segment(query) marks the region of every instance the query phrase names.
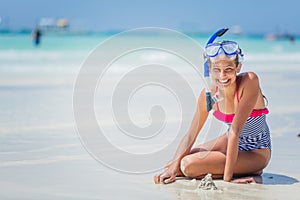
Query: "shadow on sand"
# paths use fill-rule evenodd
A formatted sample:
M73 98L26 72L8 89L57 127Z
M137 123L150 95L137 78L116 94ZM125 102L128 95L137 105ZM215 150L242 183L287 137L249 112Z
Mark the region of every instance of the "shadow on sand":
M262 176L256 176L254 177L257 183L260 183L266 185L289 185L300 182L296 179L295 178L284 175L278 174L267 173L263 173Z

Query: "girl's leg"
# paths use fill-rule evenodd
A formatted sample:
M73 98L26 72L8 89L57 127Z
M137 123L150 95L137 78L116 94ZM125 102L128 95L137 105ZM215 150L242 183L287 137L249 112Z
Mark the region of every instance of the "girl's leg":
M224 153L217 151L203 151L196 153L185 156L181 161L181 165L180 167L183 174L188 177L193 178L201 178L207 174L210 173L216 176L222 175L224 172L224 168L225 164L226 156Z
M184 176L188 176L189 175L185 173L188 171L187 167L190 168L192 162L196 165L199 158L204 159L209 153L209 157L204 160L203 160L201 164L206 166L202 166L202 168L207 169L212 169L217 166L219 166L226 165L221 163L216 164L215 162L210 160L210 159L214 158L214 160L218 161L225 162L225 160L226 159L221 157L225 157L225 155L227 147L227 132L222 135L210 141L204 143L196 147L191 150L190 155L184 157L181 161L181 170ZM210 172L209 173L213 174L213 178L222 178L222 176L224 175ZM200 178L204 177L207 173L203 173L201 174L197 173L197 176L192 176L195 177ZM192 172L195 170L197 171L197 166L196 169L193 169L192 168ZM218 172L222 169L218 169L217 172Z
M261 174L263 169L266 167L269 162L271 153L269 148L264 148L263 149L259 149L250 151L239 151L238 158L235 168L234 172L237 176L240 175L251 175L249 174L259 175Z
M219 177L224 174L224 170L226 158L226 154L222 152L218 151L200 151L200 152L188 155L184 157L181 161L181 170L185 176L189 177L194 178L202 177L208 173L214 174L214 177ZM237 160L234 171L234 175L241 175L256 174L264 168L266 167L270 158L270 154L269 149L266 148L257 150L249 151L239 151Z
M190 153L192 154L195 153L202 151L217 151L221 152L226 153L227 145L227 132L222 135L212 140L202 144L192 149Z

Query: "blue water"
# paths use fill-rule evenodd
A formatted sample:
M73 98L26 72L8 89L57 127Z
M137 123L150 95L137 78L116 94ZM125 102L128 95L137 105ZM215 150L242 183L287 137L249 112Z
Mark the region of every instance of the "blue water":
M39 50L56 51L67 51L86 50L90 50L106 39L118 34L106 34L96 33L94 34L84 34L80 35L62 34L46 34L41 37L41 44L38 48ZM272 40L271 41L264 39L263 35L243 35L239 36L233 35L226 36L226 35L221 38L225 40L228 39L237 41L243 49L246 49L246 52L267 53L266 52L272 53L285 52L300 52L300 44L296 39L294 43L291 43L288 39ZM36 50L36 47L34 46L30 35L26 34L0 34L0 50ZM209 36L208 34L201 34L197 35L193 34L186 34L190 37L200 43L198 45L204 46Z
M41 43L38 47L34 46L31 36L27 34L0 34L0 55L1 61L0 66L3 67L19 65L32 67L41 63L45 66L50 65L51 62L55 65L64 62L68 63L79 62L88 56L88 54L100 44L115 35L97 33L97 34L76 35L60 34L46 34L42 36ZM282 62L287 62L293 64L294 60L298 62L300 55L300 42L296 40L293 44L288 40L275 40L271 41L265 40L263 36L251 35L247 36L247 35L238 36L234 35L226 35L221 38L224 39L229 39L237 41L245 54L245 62L254 62L258 61L265 64L272 63L276 64L278 60ZM209 35L207 34L201 34L197 35L188 35L193 39L203 48ZM160 37L158 36L146 35L145 37ZM56 66L51 65L51 68Z

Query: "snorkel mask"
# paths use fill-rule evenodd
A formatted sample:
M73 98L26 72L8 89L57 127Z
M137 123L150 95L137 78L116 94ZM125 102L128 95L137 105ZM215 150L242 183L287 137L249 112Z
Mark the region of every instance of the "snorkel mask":
M218 55L223 54L230 59L234 60L238 56L239 56L239 60L242 60L243 56L242 52L237 43L232 41L226 41L218 42L214 43L214 40L218 37L220 37L225 34L228 30L228 28L224 28L226 29L221 29L216 32L211 36L206 45L204 55L205 60L204 65L204 77L206 82L208 86L206 89L206 108L208 112L212 109L212 107L218 100L216 96L211 97L211 93L209 85L210 85L210 77L209 72L208 59L212 60L217 59Z
M226 55L229 59L234 60L236 57L236 55L243 57L242 51L241 50L236 42L232 41L224 41L220 42L212 43L206 45L205 50L204 56L207 58L213 59L217 57L218 55L222 54Z

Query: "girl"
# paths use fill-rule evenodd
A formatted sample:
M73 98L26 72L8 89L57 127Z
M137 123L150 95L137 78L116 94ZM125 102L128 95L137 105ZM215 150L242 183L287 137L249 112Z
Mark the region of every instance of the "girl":
M202 91L198 99L197 109L190 127L179 146L172 161L168 163L164 171L154 177L154 183L169 183L174 182L177 176L184 176L192 178L200 178L204 176L208 173L212 174L214 178L223 178L224 181L232 181L234 176L256 175L260 175L270 160L271 150L270 132L266 120L266 114L268 114L268 110L265 106L264 97L260 89L258 76L252 72L239 73L241 69L241 64L240 60L242 56L241 50L236 42L230 41L223 41L207 45L205 49L205 55L208 62L209 70L213 82L211 90L213 95L222 100L213 105L213 115L218 119L228 124L228 131L222 135L193 149L191 149L196 139L208 116L208 112L206 109L206 101L205 90ZM233 181L239 183L245 183L254 181L254 178L243 178Z

